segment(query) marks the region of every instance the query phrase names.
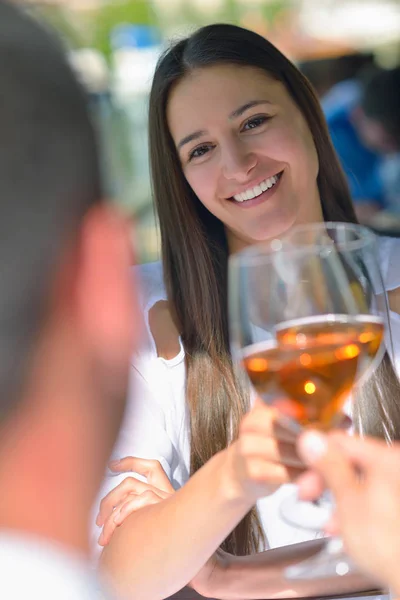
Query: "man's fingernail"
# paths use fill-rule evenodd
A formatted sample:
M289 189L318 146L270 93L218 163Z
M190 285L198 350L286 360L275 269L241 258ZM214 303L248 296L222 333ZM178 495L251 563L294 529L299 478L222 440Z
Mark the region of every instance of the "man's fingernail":
M117 459L113 460L108 463L110 468L114 468L118 466L121 461L120 459Z
M326 437L322 434L318 432L306 432L300 437L299 444L299 452L303 460L307 463L311 465L317 461L325 454L327 446Z

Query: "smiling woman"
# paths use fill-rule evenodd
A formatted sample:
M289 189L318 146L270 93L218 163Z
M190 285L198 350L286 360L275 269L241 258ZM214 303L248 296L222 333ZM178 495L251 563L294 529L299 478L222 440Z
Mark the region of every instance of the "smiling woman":
M143 307L149 343L133 360L131 394L124 426L113 455L137 457L159 461L139 470L148 483L127 478L126 469L138 469L135 457L118 465L100 493L104 497L97 523L104 526L100 542L105 547L100 563L125 597L163 598L189 583L206 596L225 598L262 598L276 596L317 596L365 589L370 582L359 577L291 583L289 590L282 572L289 563L314 552L318 544L311 542L285 550L271 548L305 540L313 535L284 524L277 508L291 483L305 468L296 454L294 435L278 424L275 413L265 405L251 402L248 387L236 374L229 351L227 308L227 265L229 255L252 243L280 236L295 225L325 220L357 222L346 182L335 155L319 103L308 81L275 47L255 33L230 25L211 25L176 43L160 60L154 78L150 101L150 148L154 196L161 229L163 265L155 264L142 268ZM400 420L395 400L400 389L387 356L355 408L354 417L367 431L379 435L387 426L395 437ZM399 242L385 239L379 243L381 265L387 289L396 289L400 283L400 275L390 267L398 249ZM377 402L382 402L384 417L377 416ZM245 561L233 556L251 554ZM392 313L392 329L399 325Z
M177 149L186 180L202 204L216 217L224 223L230 251L236 251L249 244L279 235L294 224L322 220L322 213L317 183L318 157L311 133L304 117L282 83L257 67L218 64L206 68L195 70L177 83L170 94L167 111L168 126Z

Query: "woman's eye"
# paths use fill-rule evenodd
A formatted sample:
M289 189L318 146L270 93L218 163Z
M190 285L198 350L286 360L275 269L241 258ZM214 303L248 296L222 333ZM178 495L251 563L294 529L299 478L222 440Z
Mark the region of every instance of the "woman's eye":
M266 122L270 117L264 116L258 116L250 119L244 124L243 129L244 130L254 129L260 126Z
M203 145L196 148L190 152L189 157L189 161L196 158L202 157L212 149L212 146L208 145Z

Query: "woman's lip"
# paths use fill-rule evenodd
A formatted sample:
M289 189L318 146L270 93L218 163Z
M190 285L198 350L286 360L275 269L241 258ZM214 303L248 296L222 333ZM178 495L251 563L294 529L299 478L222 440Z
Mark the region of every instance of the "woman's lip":
M247 208L251 208L257 206L262 203L266 201L274 194L276 190L280 185L284 172L282 171L279 175L278 182L271 188L270 188L255 198L241 202L235 201L232 197L228 201L236 205L240 208L246 209Z

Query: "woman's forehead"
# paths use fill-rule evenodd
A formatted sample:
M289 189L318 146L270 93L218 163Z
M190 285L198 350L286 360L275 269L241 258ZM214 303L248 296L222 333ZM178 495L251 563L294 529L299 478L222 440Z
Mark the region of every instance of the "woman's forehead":
M228 119L233 112L246 103L257 100L281 104L288 96L285 86L266 72L254 67L231 65L216 65L196 69L187 74L175 85L170 94L167 107L167 116L171 133L180 128L188 122L194 125L198 124L202 121L217 118Z
M198 96L203 91L205 97L210 90L218 92L221 100L229 100L227 91L242 94L246 93L246 88L253 89L261 89L276 94L283 87L281 83L269 73L256 67L228 64L218 64L212 66L197 68L186 74L174 87L170 95L169 103L175 96L188 97Z

